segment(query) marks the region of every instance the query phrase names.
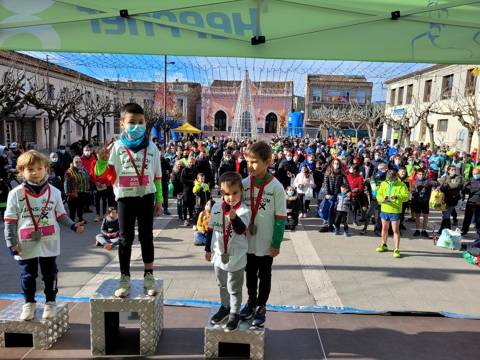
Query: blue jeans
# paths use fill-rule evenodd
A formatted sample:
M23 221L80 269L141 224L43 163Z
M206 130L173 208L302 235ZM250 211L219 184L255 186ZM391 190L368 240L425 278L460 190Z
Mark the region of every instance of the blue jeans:
M19 260L18 262L20 266L20 283L24 296L26 302L35 302L36 283L36 279L38 275L38 266L40 265L42 275L42 279L44 283L44 291L46 299L46 302L51 302L55 301L58 290L57 285L57 275L58 271L56 263L56 257L38 257L26 260Z

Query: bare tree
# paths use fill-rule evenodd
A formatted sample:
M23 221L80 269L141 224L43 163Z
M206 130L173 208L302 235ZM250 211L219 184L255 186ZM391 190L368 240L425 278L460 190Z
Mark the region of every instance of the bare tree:
M385 106L378 104L372 104L364 109L364 113L366 116L364 117L365 125L367 129L369 135L370 143L371 145L375 144L375 140L379 131L381 131L386 120L385 111Z
M2 120L10 115L15 113L25 107L27 103L27 100L25 96L27 91L26 86L28 82L27 76L23 72L19 73L10 68L3 76L3 80L0 86L0 120Z
M93 130L98 123L101 116L103 110L102 105L103 107L102 101L99 94L94 94L92 97L91 91L85 90L87 89L82 89L81 92L82 96L79 105L72 114L72 120L81 128L82 134L82 140L87 140L90 142L92 138L92 134Z
M48 119L49 137L49 150L52 151L54 140L55 142L53 127L56 123L58 132L57 134L56 145L57 147L61 145L63 126L68 118L72 117L83 95L78 86L72 89L64 88L57 94L52 94L44 82L42 83L37 79L31 82L32 89L33 90L26 94L27 101L37 109L42 110L46 113Z

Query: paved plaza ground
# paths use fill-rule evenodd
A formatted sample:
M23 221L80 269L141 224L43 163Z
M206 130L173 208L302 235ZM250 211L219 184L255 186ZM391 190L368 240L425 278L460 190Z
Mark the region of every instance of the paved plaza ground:
M400 311L442 311L480 317L480 288L478 284L480 268L466 263L459 252L435 247L430 239L411 237L412 229L404 231L401 245L402 259L394 259L391 252L378 254L374 250L380 240L373 234L372 225L368 234L363 237L355 227L350 238L317 232L322 221L316 218L303 219L296 232L287 232L279 256L274 263L270 304L297 306L329 306L371 310ZM267 337L267 358L278 359L275 343L288 336L285 329L292 329L292 335L306 329L313 329L309 336L314 336L317 354L305 352L305 358L368 358L377 359L428 358L424 357L391 357L382 355L381 349L372 348L370 352L356 348L358 334L373 340L378 335L382 343L395 343L396 335L408 343L414 334L425 335L424 342L446 346L449 342L444 331L451 327L451 331L478 336L478 321L443 319L401 317L276 313L270 317L267 326L272 330ZM218 301L218 292L212 266L204 260L204 248L193 245L193 230L184 226L175 216L161 216L155 223L155 275L164 280L165 299ZM78 236L69 230L63 230L61 255L58 260L59 270L59 294L74 297L89 297L103 280L119 274L116 251L109 252L94 246L94 237L101 224L92 222L93 214L87 214L88 223L84 234ZM0 253L1 294L19 293L18 267L5 251ZM169 314L183 312L195 314L195 327L202 330L209 312L204 309L190 309L169 307L166 314L167 324ZM132 277L143 277L143 269L139 246L135 245L132 255ZM77 331L87 331L88 319L82 318ZM187 324L183 324L185 329L163 334L190 334ZM472 339L463 346L466 354L476 341ZM324 337L329 344L323 351L318 341ZM465 242L473 241L475 237L473 229L465 238ZM433 213L432 220L438 223L441 215ZM202 333L193 332L194 344ZM295 325L308 318L308 325ZM77 304L79 311L87 304ZM198 354L199 349L192 349L191 354ZM38 288L42 290L42 284L38 280ZM470 333L476 325L477 333ZM432 326L429 336L428 323ZM89 313L84 309L84 317Z

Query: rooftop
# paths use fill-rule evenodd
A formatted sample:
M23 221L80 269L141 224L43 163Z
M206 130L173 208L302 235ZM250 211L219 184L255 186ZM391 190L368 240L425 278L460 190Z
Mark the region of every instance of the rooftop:
M421 70L409 73L406 74L399 77L397 77L390 79L385 82L385 84L388 84L400 81L406 79L421 75L427 73L441 69L445 68L452 65L442 64L435 64L437 65L430 66Z

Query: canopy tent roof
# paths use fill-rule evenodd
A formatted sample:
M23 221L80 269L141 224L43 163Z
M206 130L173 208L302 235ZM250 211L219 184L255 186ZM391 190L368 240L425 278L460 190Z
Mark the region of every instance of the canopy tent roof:
M480 63L480 1L456 0L198 0L0 0L0 49L95 53L94 52L245 57L289 59L328 59L438 63ZM262 35L266 43L251 45L260 42Z
M171 130L175 132L176 132L192 134L198 134L202 131L188 123L185 123L181 125L181 126Z

